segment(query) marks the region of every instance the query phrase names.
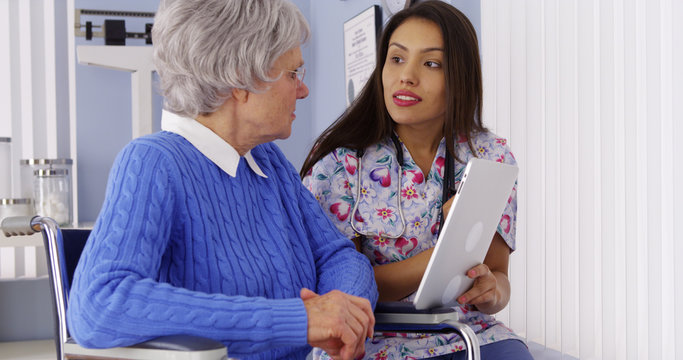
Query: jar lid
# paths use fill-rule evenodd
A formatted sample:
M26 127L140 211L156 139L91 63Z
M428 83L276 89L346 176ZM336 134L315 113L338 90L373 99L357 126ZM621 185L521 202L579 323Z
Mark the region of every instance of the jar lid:
M0 137L0 142L7 142L7 143L11 142L11 138L7 137Z
M73 160L69 158L61 158L59 159L24 159L20 160L20 164L23 165L71 165L73 162Z
M0 205L6 205L25 204L30 204L34 201L30 198L1 198L0 201Z
M64 176L68 175L68 170L66 169L39 169L34 171L34 175L43 177L44 176Z

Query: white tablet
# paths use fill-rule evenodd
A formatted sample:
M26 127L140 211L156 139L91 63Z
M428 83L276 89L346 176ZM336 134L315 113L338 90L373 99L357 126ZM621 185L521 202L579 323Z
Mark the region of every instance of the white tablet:
M447 215L436 245L413 301L416 309L420 310L457 304L457 298L471 288L474 281L466 276L466 272L474 266L483 262L517 178L518 170L516 166L476 158L470 160L467 165L451 207Z

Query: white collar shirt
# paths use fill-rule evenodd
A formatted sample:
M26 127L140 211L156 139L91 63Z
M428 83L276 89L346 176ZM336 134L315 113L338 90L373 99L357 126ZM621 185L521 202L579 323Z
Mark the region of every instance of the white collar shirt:
M178 134L187 140L205 156L225 172L232 177L236 177L240 156L238 152L228 143L211 130L199 122L194 119L181 116L166 110L162 110L161 129L163 130ZM250 150L243 156L250 168L258 175L262 177L267 178L254 159Z

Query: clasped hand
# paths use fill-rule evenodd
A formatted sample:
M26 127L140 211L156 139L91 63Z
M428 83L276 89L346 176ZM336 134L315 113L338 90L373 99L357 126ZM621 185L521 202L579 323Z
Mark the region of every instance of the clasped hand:
M334 359L350 360L363 355L366 337L372 337L375 320L370 302L366 299L354 296L335 290L325 294L319 295L305 288L300 291L300 296L304 302L308 318L308 343L312 346L321 348Z

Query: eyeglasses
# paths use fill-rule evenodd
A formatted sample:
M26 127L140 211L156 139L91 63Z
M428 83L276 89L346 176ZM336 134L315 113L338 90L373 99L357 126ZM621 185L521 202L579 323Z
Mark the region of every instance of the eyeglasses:
M300 67L295 70L284 70L284 71L295 74L298 80L297 86L298 85L299 86L304 83L303 82L305 74L306 71L304 67Z

